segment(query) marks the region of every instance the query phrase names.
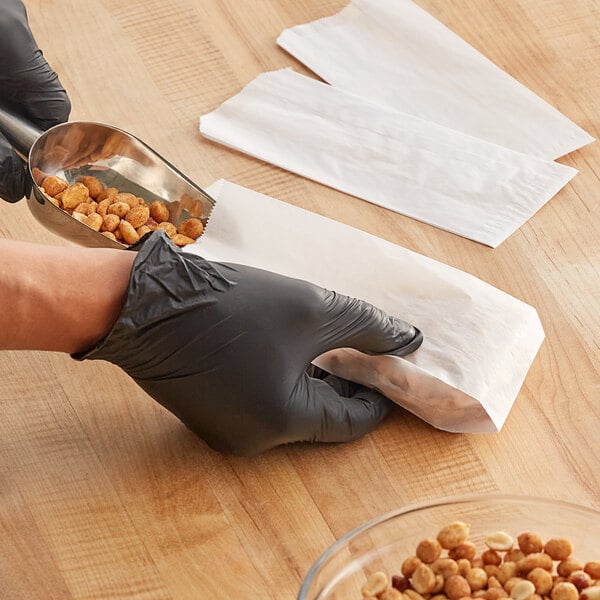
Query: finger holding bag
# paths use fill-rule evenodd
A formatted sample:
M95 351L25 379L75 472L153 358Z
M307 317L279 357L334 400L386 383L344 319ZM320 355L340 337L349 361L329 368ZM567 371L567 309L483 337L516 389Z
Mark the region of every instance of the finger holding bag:
M298 441L340 442L355 439L373 429L388 412L392 403L376 391L341 380L309 366L317 355L338 347L351 347L365 352L403 355L416 350L423 338L418 330L404 321L391 317L369 304L302 281L245 266L212 262L178 250L162 232L156 232L140 247L131 274L124 307L110 332L93 350L73 356L79 359L107 360L121 367L153 398L168 409L214 449L250 456L281 444Z

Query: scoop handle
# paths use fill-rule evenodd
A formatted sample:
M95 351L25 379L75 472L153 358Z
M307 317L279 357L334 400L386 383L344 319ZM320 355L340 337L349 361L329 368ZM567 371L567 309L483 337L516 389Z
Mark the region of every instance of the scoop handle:
M29 152L34 143L43 132L39 129L23 118L14 114L0 106L0 131L14 148L25 157L29 156Z

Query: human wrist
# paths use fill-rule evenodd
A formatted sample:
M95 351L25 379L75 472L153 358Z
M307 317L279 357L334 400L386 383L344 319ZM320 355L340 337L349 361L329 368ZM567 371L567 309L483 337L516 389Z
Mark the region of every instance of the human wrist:
M114 323L125 300L129 278L135 254L124 250L97 249L45 246L0 239L0 254L3 258L0 269L0 293L5 307L0 316L0 348L18 350L46 350L72 353L84 351L106 335Z

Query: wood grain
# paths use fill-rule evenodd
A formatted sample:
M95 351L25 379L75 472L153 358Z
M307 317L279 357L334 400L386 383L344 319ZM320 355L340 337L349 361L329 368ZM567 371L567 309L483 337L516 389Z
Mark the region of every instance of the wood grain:
M73 101L72 118L107 122L135 133L203 187L222 177L358 228L471 273L538 308L547 335L503 430L495 435L458 435L437 431L399 408L373 433L350 445L292 445L251 460L215 454L115 368L107 364L81 364L57 353L5 352L0 355L0 598L10 600L261 598L293 599L307 570L332 541L363 521L409 502L455 493L500 491L550 496L600 508L600 345L600 233L600 146L596 143L559 160L580 170L573 181L495 251L335 191L200 138L197 120L262 72L288 66L308 74L299 63L276 46L275 39L284 28L332 14L344 6L344 0L50 0L28 0L31 25L47 58L58 72ZM597 138L600 134L600 6L597 0L418 0L424 7L483 53ZM0 236L54 244L68 244L36 224L24 204L0 204Z

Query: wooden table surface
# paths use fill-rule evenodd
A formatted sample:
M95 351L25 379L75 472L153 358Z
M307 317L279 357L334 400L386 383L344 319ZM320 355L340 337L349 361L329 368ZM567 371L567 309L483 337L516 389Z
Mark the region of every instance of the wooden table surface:
M494 250L345 195L207 141L198 134L198 120L262 72L288 66L308 75L308 71L274 44L282 29L335 13L346 4L340 0L28 0L31 25L47 58L58 72L74 103L71 118L109 122L135 133L203 187L221 177L361 229L475 275L537 308L547 336L503 429L499 434L463 435L440 432L399 408L373 434L347 445L293 445L250 459L228 457L213 452L115 367L101 363L80 364L61 354L5 351L0 356L0 598L8 600L262 598L293 599L308 568L335 539L363 521L407 503L443 495L477 492L531 493L572 501L600 509L600 284L600 143L595 143L559 160L581 172L522 228ZM420 5L594 136L600 137L600 5L597 0L417 0ZM25 204L0 204L0 229L2 237L67 245L34 222Z

